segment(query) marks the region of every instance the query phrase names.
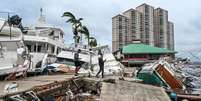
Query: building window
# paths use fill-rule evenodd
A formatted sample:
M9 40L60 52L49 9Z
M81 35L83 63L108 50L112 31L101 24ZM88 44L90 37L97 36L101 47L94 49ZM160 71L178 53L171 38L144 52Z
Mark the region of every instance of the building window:
M161 15L160 20L160 25L163 25L163 17Z
M31 45L27 45L28 51L31 52Z
M119 29L122 29L122 25L119 25Z
M53 45L51 48L51 51L53 54L55 49Z
M38 46L37 51L37 52L41 52L41 46Z
M163 28L160 28L160 33L163 33Z
M57 48L56 53L58 54L60 52L60 48Z
M122 21L122 19L123 18L119 17L119 21Z
M36 45L34 45L34 52L36 52Z

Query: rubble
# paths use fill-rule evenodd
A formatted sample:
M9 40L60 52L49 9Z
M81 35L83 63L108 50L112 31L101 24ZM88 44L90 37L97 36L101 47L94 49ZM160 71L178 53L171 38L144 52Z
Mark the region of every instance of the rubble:
M30 77L20 81L15 82L19 84L17 92L4 93L4 96L0 95L0 99L3 99L7 101L15 99L14 101L16 101L16 99L20 99L24 101L28 101L32 100L37 101L44 101L51 100L64 101L62 100L69 101L117 101L115 100L105 100L105 98L120 97L120 99L124 98L125 99L120 101L130 101L128 97L127 99L126 97L131 96L135 97L140 95L136 94L138 95L133 94L136 92L139 92L139 94L145 94L141 96L147 95L154 96L155 96L155 98L168 99L168 98L164 91L162 88L141 84L136 83L125 80L124 81L120 80L118 76L111 76L113 77L108 76L105 78L89 78L81 76L77 77L74 77L70 75L66 75L62 74L63 75L52 75L44 76ZM137 98L131 101L148 101L150 100L145 100ZM121 96L122 95L114 96L110 94L118 94L122 93L122 89L125 94ZM159 92L157 93L145 93L149 91L150 90L149 89L154 91L152 92ZM160 97L157 95L149 95L152 94L160 94ZM108 90L111 93L107 95ZM162 101L170 101L168 100L159 100ZM2 84L0 82L0 88ZM105 88L106 86L107 84L107 88ZM163 95L161 95L162 92ZM31 86L29 85L32 84ZM28 96L33 96L31 97Z
M114 79L108 78L110 79L104 79L103 82L110 83L111 83L115 84L116 82L116 80Z

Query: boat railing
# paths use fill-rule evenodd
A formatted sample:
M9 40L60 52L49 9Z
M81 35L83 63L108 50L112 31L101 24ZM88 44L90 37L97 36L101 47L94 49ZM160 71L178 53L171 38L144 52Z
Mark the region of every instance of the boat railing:
M0 58L1 58L5 57L3 55L3 46L1 42L0 45Z

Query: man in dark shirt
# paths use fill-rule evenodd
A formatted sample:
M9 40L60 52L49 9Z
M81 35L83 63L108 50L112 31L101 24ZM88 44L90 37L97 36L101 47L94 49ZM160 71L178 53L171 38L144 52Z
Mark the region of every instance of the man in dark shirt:
M100 49L98 52L98 60L100 69L96 75L97 78L100 72L102 72L102 78L104 78L104 62L107 60L103 60L103 55Z
M75 75L78 75L78 72L81 67L80 58L79 59L79 54L81 51L79 48L78 50L74 55L74 63L76 68L75 69Z

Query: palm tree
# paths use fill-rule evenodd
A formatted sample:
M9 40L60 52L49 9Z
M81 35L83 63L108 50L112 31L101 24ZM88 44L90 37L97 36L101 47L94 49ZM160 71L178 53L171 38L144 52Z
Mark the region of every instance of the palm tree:
M73 24L72 25L72 26L74 37L73 37L75 41L75 45L76 44L80 42L80 35L79 37L78 33L82 26L81 20L83 20L83 18L78 18L78 19L70 12L64 12L62 16L63 17L68 17L69 19L65 22Z
M88 46L93 47L97 46L97 40L93 37L90 36L90 33L87 27L86 26L82 26L82 29L78 31L83 34L84 34L87 40L87 42Z
M86 26L82 26L82 29L78 31L83 34L84 34L86 39L87 39L87 44L89 45L90 34L88 28Z
M93 37L89 37L90 42L89 43L90 47L96 47L97 45L97 40Z

